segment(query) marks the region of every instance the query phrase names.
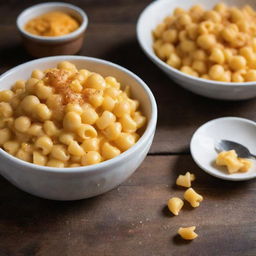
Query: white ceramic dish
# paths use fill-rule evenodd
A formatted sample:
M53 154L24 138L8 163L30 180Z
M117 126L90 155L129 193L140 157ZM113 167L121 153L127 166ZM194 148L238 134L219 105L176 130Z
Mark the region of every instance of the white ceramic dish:
M68 54L74 54L78 52L82 46L84 38L84 33L87 27L88 23L88 18L85 12L80 8L74 5L66 3L60 2L51 2L47 3L43 3L32 6L24 10L17 18L17 27L23 39L24 45L27 50L32 56L39 57L55 55ZM71 33L61 36L54 37L44 36L38 36L27 32L24 28L28 21L41 15L49 12L53 12L55 11L64 12L75 18L80 24L79 28Z
M86 198L98 195L110 190L117 186L130 176L138 167L147 155L153 139L155 131L157 118L157 106L153 95L148 87L141 79L131 72L124 68L115 64L102 60L93 58L76 56L59 56L55 57L44 58L31 61L16 67L3 74L0 78L0 83L1 89L9 89L17 79L28 79L33 69L46 69L51 67L55 67L58 62L65 60L72 62L79 68L86 68L106 76L110 75L115 76L123 85L130 85L132 93L136 99L140 101L142 109L148 120L147 126L142 136L134 146L125 152L115 158L92 166L73 168L54 168L35 165L21 160L0 149L0 174L20 189L37 196L49 199L62 200L74 200Z
M171 14L176 7L181 7L187 10L192 6L196 4L200 4L206 8L204 9L211 9L216 4L220 2L220 0L213 0L209 1L201 0L159 0L157 1L153 1L149 6L144 9L139 18L137 24L137 37L142 49L151 60L171 78L183 87L197 94L211 98L226 100L242 100L256 97L256 82L236 83L232 83L213 81L194 77L183 73L178 70L171 67L157 57L152 48L153 39L152 36L152 32L157 25L167 16ZM250 4L256 10L256 1L252 0L240 1L242 0L223 0L223 2L229 5L242 6L246 4Z
M234 141L240 143L248 148L252 153L256 153L255 141L256 139L256 123L247 119L235 117L223 117L208 122L202 125L194 134L191 140L190 146L190 150L193 158L197 165L202 169L208 173L216 177L226 180L230 180L234 181L245 180L256 178L256 162L254 158L253 162L253 166L248 172L242 173L228 174L228 173L225 167L220 167L215 165L215 160L218 154L215 149L215 143L220 140L223 139Z

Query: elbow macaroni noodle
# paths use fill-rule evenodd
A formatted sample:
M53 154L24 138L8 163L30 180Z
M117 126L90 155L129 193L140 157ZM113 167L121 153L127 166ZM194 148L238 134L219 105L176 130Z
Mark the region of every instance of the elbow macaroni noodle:
M229 174L240 172L247 172L252 166L252 161L248 159L244 158L239 158L235 150L231 150L229 151L224 151L218 154L217 158L216 159L216 164L219 166L226 166Z
M138 101L130 98L129 88L122 90L119 82L113 77L103 77L99 74L84 69L78 70L72 63L64 61L58 64L57 68L52 68L44 71L34 70L30 78L26 81L17 81L10 90L0 91L0 146L9 153L25 161L44 166L59 167L75 167L95 164L115 157L133 146L137 141L146 123L146 119L140 111Z
M176 180L176 185L186 187L191 187L191 181L194 181L195 179L195 175L190 173L191 172L188 172L184 175L179 175L177 179Z
M184 194L184 199L190 203L192 207L199 207L200 203L201 202L203 201L203 197L200 194L196 193L196 191L192 188L190 188L186 190Z
M153 35L154 39L153 48L157 56L171 66L187 74L205 79L227 82L245 82L256 81L256 30L255 26L256 18L256 13L249 4L241 8L235 7L228 7L223 3L219 3L211 10L204 10L202 6L198 5L191 6L190 10L186 11L181 8L176 8L171 16L166 17L154 30Z
M181 199L177 197L174 197L168 200L168 209L175 215L179 215L179 213L184 204L184 203Z
M199 236L194 232L196 228L195 226L190 226L192 227L187 227L185 228L181 227L178 229L178 233L183 239L188 240L192 240L196 238L197 237Z

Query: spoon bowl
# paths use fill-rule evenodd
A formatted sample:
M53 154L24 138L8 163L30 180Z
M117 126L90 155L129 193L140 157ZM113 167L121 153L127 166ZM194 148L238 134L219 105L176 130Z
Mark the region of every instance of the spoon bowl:
M225 140L220 140L222 141L218 141L215 145L215 149L219 152L233 150L235 150L237 154L240 158L255 158L255 156L251 154L249 150L246 147L239 143L233 141Z

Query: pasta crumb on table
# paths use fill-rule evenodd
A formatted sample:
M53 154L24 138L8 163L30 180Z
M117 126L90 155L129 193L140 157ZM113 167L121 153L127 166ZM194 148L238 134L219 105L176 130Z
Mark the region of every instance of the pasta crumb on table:
M188 172L184 175L179 175L177 179L176 180L176 185L186 187L191 187L191 182L195 180L195 178L196 178L194 174L192 174L189 172Z
M188 240L192 240L198 237L198 235L194 232L196 228L195 226L190 226L192 227L181 227L178 229L178 233L183 239Z
M75 167L96 164L115 157L132 147L140 137L146 122L146 118L139 109L139 102L131 97L129 88L122 90L121 85L115 78L110 76L105 78L99 74L83 69L78 70L74 64L65 61L58 64L56 68L52 68L44 71L34 70L27 81L17 81L10 90L0 91L0 146L9 153L25 161L44 166L59 167Z
M179 213L184 204L184 203L181 199L177 197L172 197L174 198L170 198L168 201L168 209L175 215L179 215Z
M190 203L192 207L198 207L203 200L203 197L199 194L192 188L190 188L186 190L184 194L184 199Z
M181 71L186 74L200 78L225 82L245 82L256 81L256 31L255 27L256 17L256 13L249 4L241 8L237 7L228 6L223 3L219 3L210 10L205 10L201 5L194 5L188 11L181 8L176 8L172 15L166 17L153 31L153 48L157 56L164 61L170 66Z

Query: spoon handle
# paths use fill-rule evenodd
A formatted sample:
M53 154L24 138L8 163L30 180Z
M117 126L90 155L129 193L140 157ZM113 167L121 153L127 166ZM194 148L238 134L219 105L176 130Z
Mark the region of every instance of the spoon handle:
M250 157L251 156L256 159L256 155L250 153Z

